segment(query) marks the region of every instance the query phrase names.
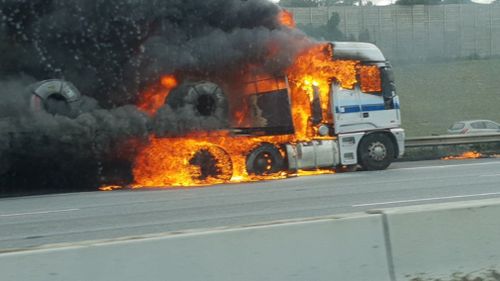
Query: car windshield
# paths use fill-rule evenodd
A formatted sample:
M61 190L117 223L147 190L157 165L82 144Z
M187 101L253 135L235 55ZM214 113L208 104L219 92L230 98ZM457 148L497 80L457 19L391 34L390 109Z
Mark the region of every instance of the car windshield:
M452 127L451 125L449 129L452 130L460 130L464 128L465 126L465 124L463 123L456 123L452 125Z

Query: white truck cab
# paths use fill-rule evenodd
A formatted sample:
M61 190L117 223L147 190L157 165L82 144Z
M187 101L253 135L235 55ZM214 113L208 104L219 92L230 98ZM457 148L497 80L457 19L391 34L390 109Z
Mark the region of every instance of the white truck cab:
M405 133L401 126L400 106L394 83L394 77L391 66L378 47L370 43L350 42L333 42L334 57L331 59L342 60L355 60L366 66L374 66L379 69L381 85L380 90L374 92L364 91L359 82L351 89L347 89L335 82L331 84L329 95L330 99L333 121L330 125L336 140L328 141L317 140L312 142L292 144L287 145L287 153L290 169L315 169L327 166L333 167L344 166L349 166L353 167L358 165L367 170L379 170L387 168L395 158L401 157L404 153L404 147ZM329 160L317 161L325 157L327 154Z

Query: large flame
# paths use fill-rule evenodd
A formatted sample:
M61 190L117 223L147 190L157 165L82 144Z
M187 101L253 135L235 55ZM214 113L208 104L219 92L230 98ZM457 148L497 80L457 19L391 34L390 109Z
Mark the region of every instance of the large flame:
M165 100L171 90L175 88L179 84L177 80L173 74L169 74L163 76L160 81L160 85L156 85L144 91L140 96L137 104L138 108L142 110L150 115L154 115L165 103Z
M268 176L249 176L246 170L246 154L262 142L277 144L291 140L289 136L261 137L235 137L226 132L220 132L194 133L188 136L180 138L163 138L151 137L149 145L143 148L136 159L133 171L137 186L185 186L204 185L227 182L236 182L258 180L269 178L281 178L285 175L279 174ZM192 163L196 160L196 153L208 149L215 157L215 168L219 169L220 176L203 178L200 166Z
M313 86L318 87L320 92L321 104L323 111L323 115L329 115L329 102L330 86L333 81L337 81L345 88L352 88L356 82L356 71L357 61L349 60L333 60L333 51L330 44L318 43L313 45L298 56L294 61L287 71L291 87L292 101L293 105L292 109L294 117L294 123L298 139L302 140L311 138L314 133L309 125L309 117L311 116L310 105ZM332 119L332 116L324 116L325 120Z
M327 123L333 123L330 96L331 84L335 83L344 88L352 89L360 79L361 90L368 92L377 92L381 90L380 72L376 66L362 66L358 60L334 60L334 51L331 44L310 42L310 47L298 54L293 63L285 72L288 78L295 135L253 137L235 136L228 131L198 132L181 137L161 138L152 135L148 144L140 150L135 160L133 171L136 186L187 186L281 178L288 175L284 172L262 176L247 175L246 166L246 158L249 152L264 142L273 144L277 147L288 142L307 141L317 137L315 127L311 125L311 102L314 90L319 91L322 113L322 120ZM162 106L169 91L178 84L174 76L168 75L161 80L161 90L145 91L138 106L152 115ZM289 12L281 11L278 19L284 26L294 27L293 18ZM243 124L248 112L236 111L232 116L236 124ZM326 171L299 172L297 174L318 174ZM200 161L209 161L207 167L200 166ZM277 52L270 43L270 54ZM335 137L321 137L331 139Z
M295 28L296 24L292 13L290 11L283 9L279 12L278 17L278 21L284 26L286 26L290 28Z

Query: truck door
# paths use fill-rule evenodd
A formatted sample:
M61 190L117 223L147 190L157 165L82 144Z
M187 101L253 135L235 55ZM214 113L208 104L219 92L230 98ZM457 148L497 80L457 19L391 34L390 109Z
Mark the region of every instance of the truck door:
M372 129L383 129L399 127L401 124L399 112L399 101L396 92L392 70L391 66L388 64L384 64L378 68L380 72L380 88L378 89L371 84L369 80L364 83L362 78L360 78L361 89L360 94L360 100L362 115L367 130ZM366 65L364 69L368 70L373 69L374 65Z
M381 93L368 93L360 92L360 99L362 115L364 120L363 122L366 126L366 130L373 129L382 129L396 127L400 126L399 114L399 110L395 109L395 104L398 104L397 97L392 97L389 103L385 103L384 98Z
M338 83L332 83L331 89L332 101L331 107L333 111L335 132L336 134L356 131L359 130L359 126L363 121L360 100L360 93L359 88L349 89L342 88Z

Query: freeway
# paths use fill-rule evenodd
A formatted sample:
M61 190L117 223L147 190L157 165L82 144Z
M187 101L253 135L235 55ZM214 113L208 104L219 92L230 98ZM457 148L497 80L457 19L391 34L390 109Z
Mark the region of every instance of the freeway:
M386 171L345 173L291 178L282 180L192 188L170 188L78 193L0 199L0 250L34 247L49 244L113 238L172 231L258 223L266 221L301 218L364 211L375 208L500 197L500 159L465 160L405 162L395 163Z

